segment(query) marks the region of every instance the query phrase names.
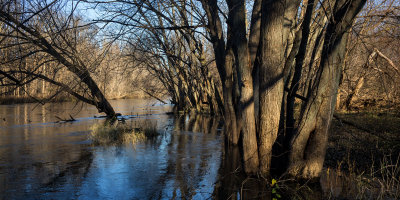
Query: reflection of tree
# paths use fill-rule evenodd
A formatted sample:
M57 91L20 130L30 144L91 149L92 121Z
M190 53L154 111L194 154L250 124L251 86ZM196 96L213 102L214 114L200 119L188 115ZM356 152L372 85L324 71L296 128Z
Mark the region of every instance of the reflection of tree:
M49 145L42 149L36 146L33 149L31 143L24 146L14 147L13 152L30 150L23 155L31 159L17 171L18 175L17 180L10 182L15 191L23 191L22 186L32 185L34 187L28 193L14 194L8 193L5 198L21 198L26 197L40 199L41 195L51 198L59 196L69 198L101 196L103 192L108 192L107 195L115 195L121 197L140 197L153 199L172 198L197 199L212 196L212 186L216 180L218 168L220 164L222 136L218 132L220 119L193 115L187 117L183 116L167 120L169 126L176 125L176 129L166 134L162 134L143 143L135 151L126 146L98 148L94 151L88 149L87 145L77 145L75 139L69 140L62 144L53 141L52 135L48 134L46 138L39 134L39 139L45 140L40 144ZM8 157L14 159L21 159L21 152ZM14 160L12 166L20 166L20 160ZM47 133L58 132L48 128ZM22 145L23 137L16 141ZM3 189L1 178L0 174L0 188ZM115 193L126 190L125 194ZM30 138L26 141L31 142L34 138ZM31 175L30 181L25 179ZM159 127L165 126L161 122ZM109 189L111 183L114 187Z
M64 147L58 150L54 146L55 144L49 145L48 148L42 149L39 146L33 149L29 147L29 144L18 146L17 144L17 148L10 150L18 155L8 157L12 160L5 161L13 168L11 169L4 168L5 174L0 178L8 183L4 187L0 183L0 199L22 199L28 197L40 198L37 195L41 195L45 192L58 192L65 186L72 183L77 189L81 185L87 174L90 168L93 158L92 152L87 150L86 146ZM21 160L21 158L27 158L27 160ZM18 158L18 160L14 160L14 158Z
M210 169L218 162L219 155L215 152L219 152L220 142L216 137L217 130L219 122L219 118L211 118L207 116L195 115L190 115L186 116L182 115L174 118L173 123L175 128L173 132L161 137L170 137L164 138L167 142L165 151L167 152L166 156L167 164L163 172L160 176L157 181L158 186L152 194L151 198L180 198L189 199L204 195L209 197L211 190L209 194L204 194L198 189L204 186L204 181L209 178L215 178L211 176L208 177ZM161 191L165 188L171 191ZM169 194L163 194L166 192L172 192Z
M240 181L244 178L239 172L241 167L239 149L237 148L233 148L228 151L225 151L221 159L222 160L221 165L219 171L219 179L215 186L213 196L219 199L236 199L236 195L240 188Z
M240 152L238 147L230 147L228 148L224 148L223 155L221 158L221 163L218 174L218 180L214 187L213 198L218 199L271 199L271 193L268 189L267 183L262 178L258 179L254 178L249 178L243 173L241 160L240 156Z
M88 151L83 149L79 157L76 161L68 162L66 165L65 169L56 174L50 178L47 182L43 184L42 188L46 188L48 190L54 190L54 186L58 187L58 183L63 182L64 182L66 177L70 177L72 176L73 183L78 186L82 185L83 180L86 178L90 168L93 161L93 155L91 151ZM36 169L39 170L41 169Z

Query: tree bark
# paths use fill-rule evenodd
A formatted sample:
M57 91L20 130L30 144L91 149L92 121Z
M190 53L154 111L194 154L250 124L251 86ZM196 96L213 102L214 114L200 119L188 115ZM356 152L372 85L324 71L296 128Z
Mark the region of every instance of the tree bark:
M222 84L222 89L224 105L224 111L225 131L226 137L228 144L237 145L239 140L239 133L237 127L236 114L234 104L234 86L233 75L234 57L230 27L228 22L227 41L226 46L223 34L222 24L219 17L219 12L218 8L217 1L213 0L201 0L202 6L205 11L207 18L208 22L207 27L212 45L213 45L215 60L218 71Z
M357 82L355 87L347 97L345 101L345 106L346 110L350 110L350 106L353 102L355 98L358 94L364 83L364 78L362 75L357 81Z
M255 119L256 131L258 131L259 117L258 118L259 110L259 67L260 59L261 58L257 57L260 45L259 46L260 41L261 27L261 14L262 0L255 0L253 6L250 28L249 39L249 43L250 65L252 65L253 88L254 110Z
M308 1L307 2L303 20L303 21L299 30L296 34L291 52L289 56L286 64L295 63L293 68L294 72L292 76L287 80L290 85L289 90L286 97L286 105L285 134L281 141L283 146L281 154L282 163L286 168L288 165L288 153L290 150L290 142L293 138L295 123L294 113L295 105L295 100L297 92L299 87L303 69L304 62L306 54L308 41L309 41L310 29L310 25L312 18L312 14L314 6L317 2L316 0ZM295 56L292 55L293 52L296 52ZM293 61L289 59L294 57Z
M286 11L291 12L293 7L298 7L299 1L290 1L280 0L278 1L264 0L262 4L261 43L261 58L259 84L259 96L260 100L259 117L259 148L260 170L262 174L268 175L270 170L271 161L272 147L276 139L279 127L280 116L284 87L283 69L285 61L285 51L284 51L288 37L289 30L292 25L296 12L286 13Z
M246 35L245 2L244 0L229 0L227 1L230 12L228 17L232 19L231 24L234 39L233 44L237 66L237 77L239 85L240 95L237 116L238 127L240 127L240 133L242 137L243 150L244 169L247 174L255 174L258 170L259 161L258 160L257 141L255 124L253 90L253 85L252 72Z
M227 137L229 145L230 144L237 145L239 140L239 132L237 129L237 122L235 109L234 104L234 95L233 89L234 91L233 78L233 73L234 57L233 50L230 44L228 44L228 49L226 50L225 65L226 76L224 80L223 86L224 108L225 130L225 134L229 137Z
M301 113L301 117L297 128L295 137L293 138L290 159L290 165L288 171L289 174L300 178L314 178L319 176L322 170L327 144L328 132L334 112L341 71L341 65L344 60L347 31L350 27L353 20L364 4L366 0L351 0L353 1L336 2L334 14L327 27L327 33L325 39L320 66L317 72L317 76L314 82L305 106Z

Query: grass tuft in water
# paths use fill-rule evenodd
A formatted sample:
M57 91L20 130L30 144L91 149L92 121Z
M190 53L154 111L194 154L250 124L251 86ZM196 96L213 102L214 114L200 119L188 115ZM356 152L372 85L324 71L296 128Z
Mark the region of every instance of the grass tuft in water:
M133 145L139 143L137 142L143 141L147 138L155 137L159 134L155 126L147 126L143 128L132 128L125 124L118 123L114 125L111 125L107 123L100 123L94 124L91 128L90 139L96 144L103 145L116 144L120 144L124 143Z

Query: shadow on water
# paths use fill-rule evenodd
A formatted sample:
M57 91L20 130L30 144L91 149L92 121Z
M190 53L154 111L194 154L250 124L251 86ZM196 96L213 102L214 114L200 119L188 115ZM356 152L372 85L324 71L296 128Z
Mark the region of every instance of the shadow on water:
M52 104L32 109L35 105L27 104L8 106L0 106L0 117L5 119L0 125L0 199L271 199L277 197L272 191L271 183L260 177L252 178L246 177L241 171L240 149L235 148L225 149L223 140L221 118L192 114L175 116L164 114L171 109L171 105L157 105L139 100L120 100L110 102L117 108L116 110L126 116L126 124L136 127L146 125L155 126L160 135L150 138L133 146L128 144L103 146L95 146L88 138L92 124L103 122L102 119L95 119L96 109L82 108L82 112L73 115L79 121L72 123L53 123L56 115L69 114L75 110L67 103ZM288 198L295 194L304 199L311 197L321 197L321 187L316 189L297 183L289 188L287 183L277 181L280 188L276 188L283 199Z
M219 176L218 180L215 185L213 196L216 199L271 199L271 193L268 189L267 183L264 179L260 178L256 178L246 177L242 170L239 148L235 147L230 147L229 149L225 148L220 167L219 172Z
M95 114L95 110L88 109L74 116L78 121L73 123L51 123L56 120L53 112L48 110L57 110L68 115L69 105L60 104L37 108L32 110L33 105L26 104L22 105L4 106L0 108L0 113L5 119L0 128L0 199L169 199L173 198L202 199L211 197L213 192L221 159L221 146L220 119L196 115L173 116L165 114L168 106L149 106L145 103L136 100L132 102L119 103L120 112L124 115L135 116L126 118L126 123L136 127L145 124L154 124L161 134L138 144L133 147L129 144L106 146L95 146L88 138L90 127L95 123L100 123L104 120L91 118ZM136 110L129 111L133 103Z

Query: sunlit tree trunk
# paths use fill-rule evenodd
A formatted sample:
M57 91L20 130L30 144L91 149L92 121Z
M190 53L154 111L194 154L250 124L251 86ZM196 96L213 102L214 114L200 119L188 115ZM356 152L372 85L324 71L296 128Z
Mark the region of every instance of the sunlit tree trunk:
M283 0L275 1L264 0L262 6L261 40L260 44L261 46L261 58L259 84L259 96L260 100L259 117L259 148L260 172L264 174L269 174L271 162L272 148L278 133L284 86L283 69L285 61L285 49L289 31L290 28L294 22L296 11L300 1L287 1Z
M299 123L294 137L292 143L292 147L290 157L290 165L288 171L293 176L304 178L314 178L319 176L322 170L326 149L329 129L335 108L336 98L340 79L341 65L344 60L346 44L348 31L354 19L364 4L366 0L353 0L351 1L337 1L335 7L334 14L327 27L321 61L313 84L305 105L301 112Z

